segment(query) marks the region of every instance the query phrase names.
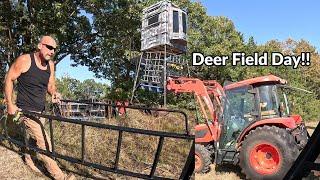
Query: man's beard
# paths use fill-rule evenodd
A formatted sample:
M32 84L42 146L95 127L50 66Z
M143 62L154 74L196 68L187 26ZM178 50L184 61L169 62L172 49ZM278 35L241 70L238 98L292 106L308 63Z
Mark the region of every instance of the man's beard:
M48 61L52 60L52 56L47 55L47 57L46 55L44 59L47 61Z
M48 61L50 61L52 58L52 56L46 55L44 55L40 53L40 57L45 60Z

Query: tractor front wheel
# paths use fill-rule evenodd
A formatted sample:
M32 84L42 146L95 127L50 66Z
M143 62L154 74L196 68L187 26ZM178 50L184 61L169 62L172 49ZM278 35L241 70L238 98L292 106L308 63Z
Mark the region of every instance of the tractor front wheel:
M195 172L198 173L206 173L210 170L211 158L211 154L209 150L203 145L199 144L196 144L195 147Z
M273 126L263 126L251 131L246 137L242 144L240 151L240 164L242 171L248 179L283 179L283 178L293 163L296 159L299 153L298 147L295 141L293 136L285 129Z

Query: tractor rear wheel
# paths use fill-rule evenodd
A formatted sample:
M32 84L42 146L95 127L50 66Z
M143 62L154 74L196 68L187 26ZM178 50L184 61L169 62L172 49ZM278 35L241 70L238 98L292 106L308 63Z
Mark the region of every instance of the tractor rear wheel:
M291 166L294 162L299 154L298 146L295 141L293 136L285 129L273 126L263 126L251 131L246 137L242 144L239 157L240 161L240 166L242 169L242 173L244 173L248 179L282 179L288 171Z
M199 144L196 144L195 147L195 172L198 173L206 173L210 170L211 158L211 154L209 150L203 145Z

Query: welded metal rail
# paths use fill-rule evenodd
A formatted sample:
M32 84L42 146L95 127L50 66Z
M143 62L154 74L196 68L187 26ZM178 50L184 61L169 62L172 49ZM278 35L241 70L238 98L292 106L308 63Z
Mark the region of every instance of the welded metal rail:
M98 102L88 102L84 101L66 100L60 100L67 103L69 102L74 103L81 103L86 104L97 105L113 107L122 107L130 109L147 110L154 111L158 111L178 113L183 115L185 130L185 134L189 135L189 131L188 128L189 128L188 124L188 120L187 115L184 111L172 109L165 109L157 108L153 108L138 106L129 105L127 106L122 105L110 104Z
M151 108L142 107L134 106L125 106L126 108L135 109L152 110L159 111L174 112L178 113L183 114L186 123L185 125L186 129L186 133L176 133L141 129L118 126L86 121L82 121L78 120L65 118L65 117L49 115L26 111L22 111L23 114L26 115L45 118L49 120L49 127L52 151L47 150L43 150L29 144L27 139L25 126L23 126L24 130L24 134L25 140L24 142L19 141L10 137L7 130L6 123L7 118L4 118L4 127L5 135L0 135L0 139L5 139L22 147L30 148L28 149L53 157L63 159L70 162L79 164L114 173L138 178L147 179L170 179L172 178L156 176L155 174L160 157L163 147L163 143L165 138L169 138L189 140L192 145L191 146L189 153L184 166L182 169L182 173L180 174L179 179L189 179L193 172L194 168L194 136L189 134L188 130L187 117L185 113L181 111L177 110L171 110ZM140 134L159 137L158 145L155 154L150 172L147 174L138 173L118 168L123 136L123 132L127 132L131 133ZM87 126L97 128L113 130L118 131L118 138L116 154L113 167L104 166L104 165L91 162L87 161L86 157L85 130ZM55 151L55 146L53 134L54 130L52 125L53 121L57 121L64 122L81 125L81 158L76 158L60 154ZM124 107L113 104L93 103L87 103L90 104L94 104L107 106L120 107ZM78 101L68 101L64 100L67 102L80 102Z

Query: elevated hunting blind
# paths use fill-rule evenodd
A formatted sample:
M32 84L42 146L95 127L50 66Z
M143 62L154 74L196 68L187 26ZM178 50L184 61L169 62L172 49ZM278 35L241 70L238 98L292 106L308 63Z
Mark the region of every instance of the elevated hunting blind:
M164 51L164 46L168 44L167 51L179 54L186 52L187 42L186 37L187 39L186 31L187 33L187 16L185 11L179 8L175 5L169 1L165 0L148 7L143 10L142 24L141 37L141 51Z
M166 87L167 77L173 77L188 76L189 72L188 63L184 56L187 50L187 16L186 12L168 0L164 0L150 6L143 10L141 36L141 55L136 67L136 75L132 92L131 101L133 100L135 91L138 88L163 94L164 99L163 104L166 105Z

